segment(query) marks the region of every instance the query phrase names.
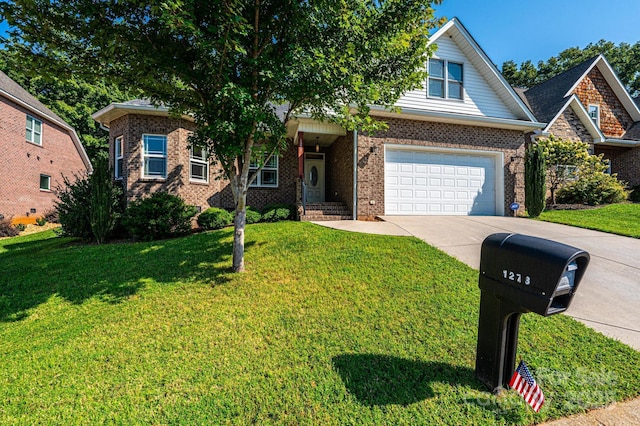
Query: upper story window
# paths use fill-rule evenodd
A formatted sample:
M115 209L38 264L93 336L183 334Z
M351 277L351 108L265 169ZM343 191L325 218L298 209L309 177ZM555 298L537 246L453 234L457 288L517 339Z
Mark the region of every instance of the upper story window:
M600 127L600 109L599 105L594 105L592 104L588 106L588 112L590 117L596 126Z
M42 145L42 122L39 120L27 114L26 119L26 139L27 141L38 145Z
M278 157L274 154L264 165L264 166L254 181L250 186L255 187L278 187ZM260 165L256 162L252 162L250 165L249 175L251 176L256 172ZM268 157L266 153L264 158Z
M50 191L51 189L51 177L47 175L41 174L40 177L40 190L46 191Z
M123 136L118 136L120 137L115 138L114 145L114 169L115 179L121 179L123 176Z
M437 98L454 99L462 100L464 96L463 85L463 64L437 59L429 59L428 64L428 96Z
M167 139L166 135L143 135L143 177L150 178L166 178L167 174Z
M190 151L190 180L193 181L205 183L208 183L209 173L209 166L207 153L206 148L194 146Z

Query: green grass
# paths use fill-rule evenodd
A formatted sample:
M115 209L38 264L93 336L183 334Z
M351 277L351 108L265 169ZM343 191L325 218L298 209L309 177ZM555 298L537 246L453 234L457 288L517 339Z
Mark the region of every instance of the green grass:
M232 231L228 229L183 238L147 243L86 246L46 233L0 241L0 424L319 424L530 424L637 396L640 392L640 353L590 330L563 314L547 318L524 314L520 330L519 355L530 364L548 399L537 416L512 390L496 398L486 392L474 373L479 297L477 272L416 239L347 233L303 223L288 222L247 226L246 257L247 274L229 274Z
M636 238L640 238L640 204L616 204L588 210L558 210L546 211L541 214L539 218L544 221L552 222L590 229Z

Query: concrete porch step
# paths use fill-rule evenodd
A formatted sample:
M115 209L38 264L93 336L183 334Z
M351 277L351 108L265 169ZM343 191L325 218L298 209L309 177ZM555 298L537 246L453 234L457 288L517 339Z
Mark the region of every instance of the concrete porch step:
M337 215L315 214L309 214L301 216L300 221L306 222L309 221L330 221L349 220L353 219L351 215Z
M305 214L299 219L302 221L319 221L342 220L348 220L352 219L351 211L344 202L325 202L323 203L307 203Z

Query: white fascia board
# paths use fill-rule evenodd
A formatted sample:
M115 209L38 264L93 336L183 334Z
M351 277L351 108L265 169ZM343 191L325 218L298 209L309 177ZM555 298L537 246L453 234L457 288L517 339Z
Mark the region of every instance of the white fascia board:
M547 123L532 122L520 120L468 115L433 111L428 111L403 108L401 113L397 113L378 107L371 107L371 115L385 117L437 122L484 127L490 127L513 130L528 131L533 131L545 128Z
M582 80L597 66L607 82L634 121L640 121L640 110L629 93L624 85L620 80L613 68L603 55L599 55L590 66L568 91L565 95L565 97L573 93Z
M108 127L110 122L115 119L127 114L140 114L149 115L168 116L170 111L168 107L160 106L157 107L149 105L134 105L118 103L113 103L91 115L91 117L96 121ZM191 121L195 121L193 117L189 115L182 115L181 118ZM117 114L117 117L113 118L111 117ZM106 117L108 121L103 119Z
M568 100L548 124L542 132L549 132L549 130L556 121L563 113L567 108L571 106L573 110L586 128L594 140L594 143L604 142L605 137L601 130L597 127L580 101L576 94L570 96Z
M630 140L610 138L598 143L598 145L610 146L625 147L635 147L640 146L640 141L634 140Z
M504 102L511 108L516 107L520 110L519 112L523 114L532 122L537 121L533 114L494 65L488 56L477 42L464 26L458 18L454 17L433 35L429 40L428 45L434 42L440 37L454 27L458 30L463 39L470 45L476 54L481 66L475 66L493 89L497 89L489 82L494 81L498 82L497 88L504 91L509 101Z
M74 128L69 125L65 122L50 116L37 109L25 102L3 90L0 90L0 94L15 103L30 111L35 115L45 118L50 122L54 123L68 132L81 157L82 160L90 174L93 170L93 167L84 147L81 142Z

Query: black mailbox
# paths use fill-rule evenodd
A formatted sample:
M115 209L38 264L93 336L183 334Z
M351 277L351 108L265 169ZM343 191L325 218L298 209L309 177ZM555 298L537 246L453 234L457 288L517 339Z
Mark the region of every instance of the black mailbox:
M494 393L507 385L515 366L519 321L522 313L533 312L543 316L547 316L563 312L569 307L589 262L589 254L583 250L571 246L540 238L516 234L499 233L488 236L482 244L481 254L479 284L481 295L476 364L476 375Z

